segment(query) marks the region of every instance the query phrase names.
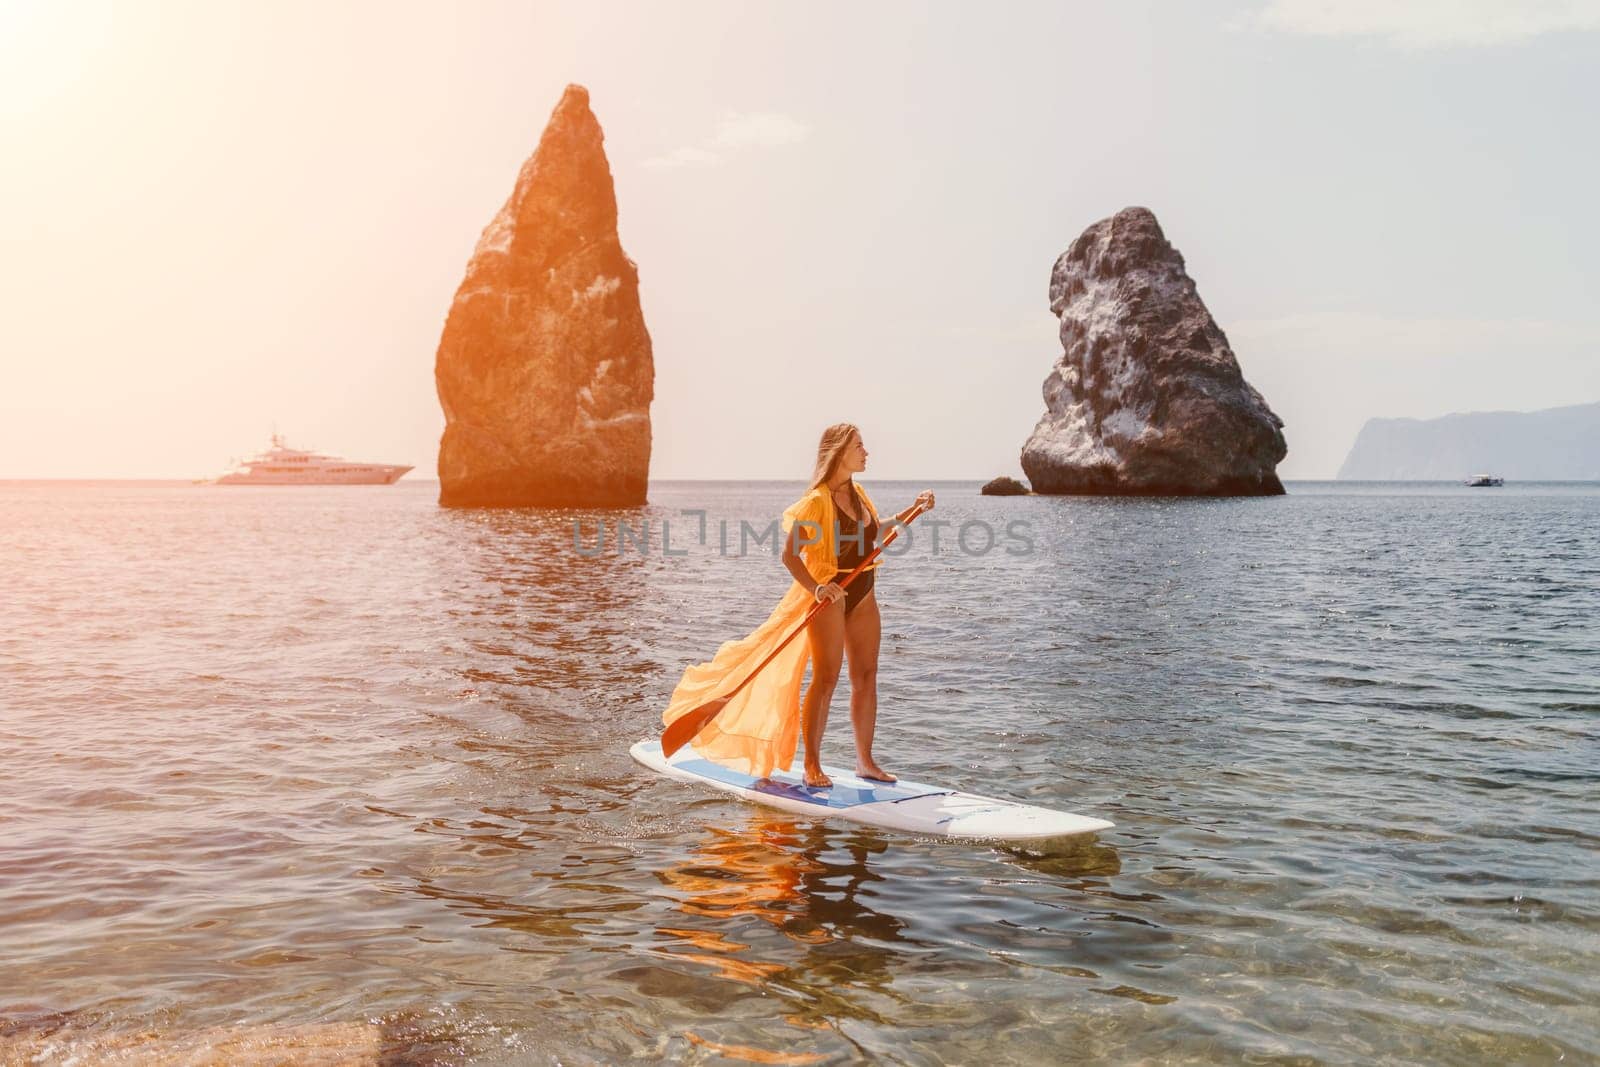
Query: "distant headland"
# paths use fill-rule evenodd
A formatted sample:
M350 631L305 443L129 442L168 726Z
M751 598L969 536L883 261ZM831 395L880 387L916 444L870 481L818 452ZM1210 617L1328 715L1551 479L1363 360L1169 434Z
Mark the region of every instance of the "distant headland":
M1372 418L1364 424L1337 475L1340 480L1456 480L1481 471L1520 481L1600 480L1600 402L1525 412L1509 411L1458 413L1432 419Z

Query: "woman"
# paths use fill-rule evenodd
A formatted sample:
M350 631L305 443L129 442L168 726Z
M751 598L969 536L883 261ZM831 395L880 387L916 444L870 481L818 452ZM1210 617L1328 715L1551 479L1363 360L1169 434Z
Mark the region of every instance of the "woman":
M799 583L830 605L811 619L807 632L813 677L802 707L805 784L817 788L833 784L821 767L820 744L843 658L848 659L851 685L851 716L856 748L858 777L891 783L897 777L881 769L872 754L876 717L876 683L881 627L873 577L879 561L875 560L845 589L832 580L818 581L800 553L802 541L817 538L815 533L805 534L798 522L809 522L832 536L832 565L836 575L847 575L871 550L880 534L876 509L863 489L854 483L852 475L865 469L868 454L857 428L848 423L831 426L821 438L811 491L789 511L797 513L795 522L786 517L783 562ZM933 507L933 493L927 490L895 520L903 523L919 502Z
M820 765L820 744L842 660L848 660L852 687L851 710L857 749L857 773L879 781L895 780L871 756L876 714L876 675L880 628L871 564L845 590L835 580L871 552L880 520L871 499L851 476L865 469L867 453L856 426L839 423L822 433L811 489L783 513L783 562L796 580L765 623L746 638L724 644L713 660L686 670L662 718L666 724L733 689L798 626L817 601L829 603L811 619L806 638L793 640L694 737L693 746L702 756L760 778L791 766L802 724L805 738L804 779L809 787L832 785ZM800 689L808 660L812 666L812 682L801 708ZM933 493L924 491L916 501L931 509ZM915 504L894 517L902 523L908 518Z

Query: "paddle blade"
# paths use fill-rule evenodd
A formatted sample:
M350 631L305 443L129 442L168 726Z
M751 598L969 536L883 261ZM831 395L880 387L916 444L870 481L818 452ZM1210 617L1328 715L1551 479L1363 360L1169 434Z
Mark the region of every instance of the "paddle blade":
M662 751L668 758L686 744L719 714L728 703L729 697L720 697L696 708L680 717L667 726L662 735L661 742Z

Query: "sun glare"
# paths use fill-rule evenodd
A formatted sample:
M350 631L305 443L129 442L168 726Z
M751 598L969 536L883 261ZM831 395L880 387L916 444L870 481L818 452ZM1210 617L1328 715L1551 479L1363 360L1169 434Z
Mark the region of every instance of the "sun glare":
M0 111L13 118L42 117L55 102L75 88L88 82L112 43L112 8L97 4L62 4L44 0L0 0Z

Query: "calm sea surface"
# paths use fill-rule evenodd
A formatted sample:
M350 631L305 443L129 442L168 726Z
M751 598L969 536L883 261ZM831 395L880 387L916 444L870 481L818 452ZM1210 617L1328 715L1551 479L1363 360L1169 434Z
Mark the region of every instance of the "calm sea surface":
M1116 830L1043 855L790 817L649 774L629 761L628 744L651 733L681 669L763 620L789 580L766 550L738 556L738 520L762 527L801 492L800 483L657 483L648 508L604 516L653 527L648 553L577 555L570 512L440 510L426 482L387 489L274 489L6 483L0 496L0 1063L363 1057L372 1062L612 1063L659 1058L774 1063L1296 1062L1584 1063L1600 1058L1600 486L1301 483L1279 500L983 499L973 483L938 484L941 551L919 529L877 580L884 624L878 757L907 776L1113 819ZM953 544L960 522L1025 523L1034 552L966 554ZM849 764L848 683L840 683L824 755ZM922 485L866 481L881 506L901 508Z

